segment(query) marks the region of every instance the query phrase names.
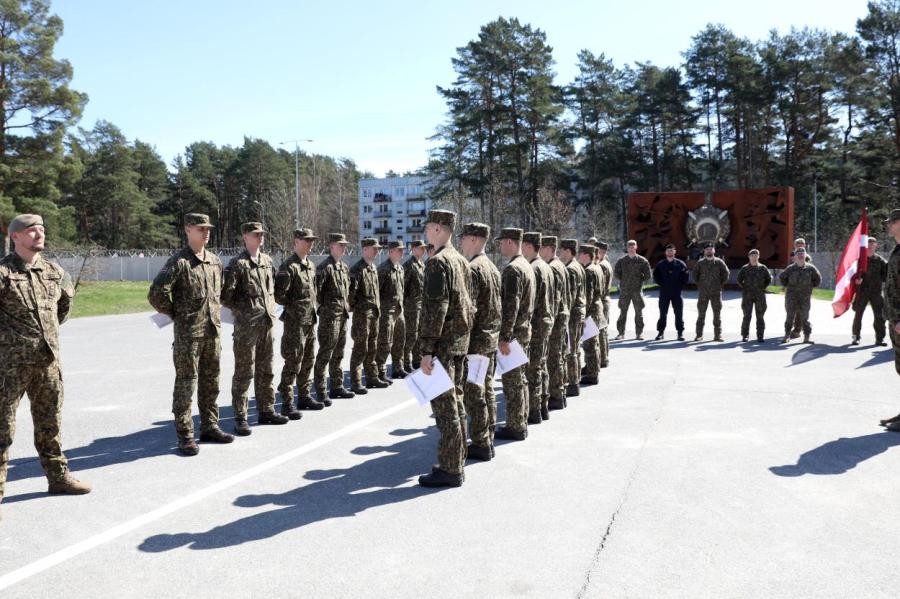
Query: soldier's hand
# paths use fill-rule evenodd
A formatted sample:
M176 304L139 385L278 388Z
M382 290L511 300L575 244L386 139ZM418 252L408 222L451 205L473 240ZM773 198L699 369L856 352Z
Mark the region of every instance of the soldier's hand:
M502 342L502 340L499 344L499 349L502 355L507 356L505 355L509 355L510 351L510 343L508 342Z
M861 283L861 277L857 276L853 278L853 282L858 285L859 284Z
M433 370L432 356L428 355L423 355L421 359L420 366L421 369L425 375L431 375Z

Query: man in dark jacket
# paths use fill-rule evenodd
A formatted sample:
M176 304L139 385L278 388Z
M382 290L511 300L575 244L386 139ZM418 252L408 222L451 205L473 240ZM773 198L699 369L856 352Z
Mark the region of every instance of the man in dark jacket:
M682 289L689 279L689 271L685 263L675 257L676 250L674 244L668 244L665 249L666 258L660 261L655 267L653 273L653 280L659 287L659 319L657 325L658 334L656 340L663 339L667 321L667 314L671 304L675 317L675 324L679 342L684 340L683 333L684 328L683 315Z

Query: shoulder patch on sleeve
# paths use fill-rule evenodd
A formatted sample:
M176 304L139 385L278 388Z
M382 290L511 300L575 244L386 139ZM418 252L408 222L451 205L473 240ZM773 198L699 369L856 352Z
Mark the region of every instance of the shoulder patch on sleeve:
M439 298L444 296L446 285L445 274L442 268L435 263L431 268L426 269L425 276L425 291L428 297L433 298Z

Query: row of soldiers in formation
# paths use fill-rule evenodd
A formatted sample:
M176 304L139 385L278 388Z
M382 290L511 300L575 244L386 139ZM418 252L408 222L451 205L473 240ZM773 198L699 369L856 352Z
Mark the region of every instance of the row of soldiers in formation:
M652 274L633 241L613 269L606 259L607 244L592 239L586 244L513 228L503 229L496 240L507 263L501 273L484 252L490 239L489 226L474 222L464 226L460 253L452 245L456 214L433 209L425 226L429 247L411 243L410 258L401 266L403 244L389 243L389 260L376 270L377 240L363 241L363 258L349 270L342 260L348 243L342 234L329 234L329 257L317 267L307 258L317 237L308 228L294 231L294 253L276 272L270 258L260 250L265 233L258 222L242 227L246 250L224 269L217 256L205 250L212 225L207 215L190 214L185 217L186 247L172 257L154 280L148 297L153 307L175 321L173 351L176 375L172 405L180 452L197 454L191 415L192 395L197 391L202 441L229 443L235 438L218 427L221 304L234 312L235 373L232 384L236 434L249 435L247 391L254 380L260 424L280 424L300 417L299 409L322 409L334 399L389 385L385 363L392 353L392 377L401 377L418 366L429 375L437 358L454 381L454 388L431 401L439 432L438 465L418 481L425 486L460 486L465 458L491 460L495 438L525 440L529 427L549 418L550 410L566 408L568 397L579 394L579 384L597 384L600 369L609 364L608 322L610 282L614 276L620 280L618 339L623 337L629 304L635 306L639 337L643 329L641 286L652 276L660 286L660 339L669 305L678 306L687 271L670 246ZM35 445L52 494L85 494L92 488L71 475L59 441L63 388L59 356L59 327L67 319L76 290L63 268L42 258L46 236L40 215L18 215L7 228L15 250L0 261L0 497L2 502L18 404L26 392L31 403ZM855 302L854 343L859 341L859 319L867 303L874 305L876 341L883 342L883 319L888 320L897 371L900 375L900 209L894 209L884 225L898 244L886 263L876 255L874 242L869 245L870 266ZM792 263L779 277L788 290L785 339L799 320L808 339L808 291L818 283L818 274L799 243ZM759 338L770 274L753 251L737 279L744 290L742 336L747 339L751 312L756 311ZM727 272L709 247L693 274L700 290L700 339L706 306L712 303L717 339L722 337L717 311ZM514 340L528 353L528 365L502 374L507 416L505 426L497 427L497 406L492 386L497 351L507 355ZM272 365L275 303L283 305L281 414L275 412ZM484 385L467 382L465 355L481 354L491 361ZM348 320L352 313L351 389L344 388L341 365ZM586 317L592 317L602 332L581 344ZM900 431L900 414L880 422L890 431ZM676 327L681 335L680 309L676 308ZM294 407L293 383L300 391ZM330 390L326 390L326 369L330 375Z

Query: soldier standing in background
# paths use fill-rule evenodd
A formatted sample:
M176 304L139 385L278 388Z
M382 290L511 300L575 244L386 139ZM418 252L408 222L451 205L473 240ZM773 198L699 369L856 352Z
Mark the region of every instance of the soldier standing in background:
M610 359L609 354L609 334L610 312L610 292L613 275L613 268L608 259L607 260L608 243L599 240L597 244L597 263L604 272L604 280L605 284L602 296L603 313L607 326L601 329L600 336L600 367L604 368L608 367Z
M885 316L888 326L888 331L893 347L895 366L895 370L900 376L900 209L893 209L883 222L888 233L895 240L896 244L889 258L887 268L884 287L884 300ZM892 432L900 432L900 413L892 418L881 420L880 424Z
M809 320L809 315L812 290L821 283L821 275L815 266L811 262L807 262L805 249L801 247L795 250L794 262L779 274L779 280L785 288L785 308L787 315L785 326L785 336L781 343L790 342L792 325L799 317L804 335L803 342L810 343L811 327Z
M535 298L535 276L531 266L521 253L523 230L516 228L504 228L497 239L501 255L509 261L501 273L501 295L502 313L499 340L499 350L504 356L509 354L509 347L513 340L517 340L528 356L531 337L531 319ZM513 440L524 440L527 436L527 416L529 404L524 365L502 374L502 379L504 394L506 401L506 425L496 430L495 438Z
M395 336L398 331L403 337L403 328L404 272L401 263L405 247L402 241L388 241L388 258L378 268L380 314L379 321L378 346L376 360L379 379L388 380L386 363L389 353L392 360L392 378L404 378L408 373L402 368L402 352L405 339L399 342Z
M316 267L308 257L314 241L318 239L310 229L301 228L293 232L293 254L282 263L275 277L275 301L285 307L281 319L285 325L281 341L281 355L284 361L278 388L282 402L281 413L294 421L301 418L301 414L293 405L293 387L296 381L298 392L298 409L317 410L323 409L324 405L311 397L311 375L315 358L315 327L317 319L318 300L316 294L315 276Z
M199 448L195 442L191 408L192 397L196 387L201 426L200 441L205 442L231 443L235 438L218 427L218 405L221 344L220 300L222 285L222 263L216 255L206 250L212 226L208 214L188 213L184 218L187 246L171 257L154 280L148 293L148 301L157 311L170 317L174 322L173 358L176 374L173 396L173 411L179 449L182 454L190 456L198 454Z
M329 256L316 268L316 295L319 301L318 319L319 323L317 333L319 347L314 367L314 384L320 402L326 407L332 405L331 398L351 398L355 395L343 387L343 372L342 363L346 338L346 324L349 317L349 270L342 260L348 244L343 233L329 233ZM330 375L330 391L326 394L325 375L326 367Z
M549 341L555 318L553 307L557 302L553 271L540 257L538 253L541 245L541 232L527 232L523 234L522 255L531 265L535 280L535 296L531 320L531 336L529 350L529 362L526 369L526 377L528 385L528 424L539 424L544 420L549 419L549 406L547 360Z
M558 238L554 236L542 236L541 242L540 256L552 270L556 292L555 297L556 301L553 307L554 321L550 336L548 350L548 376L547 387L549 396L547 406L550 411L566 408L565 389L567 379L565 366L568 355L568 349L566 345L571 299L568 283L568 272L564 264L556 255L558 242Z
M571 300L569 318L567 346L566 371L567 384L565 393L566 397L578 396L580 392L579 384L580 378L580 338L582 334L586 309L585 280L585 271L575 258L578 246L577 239L563 239L560 243L560 258L566 268L568 277L567 284Z
M274 279L274 268L271 258L261 250L265 234L261 222L247 222L241 228L245 249L232 259L225 271L221 302L234 314L233 346L235 366L232 382L232 403L234 411L234 430L237 435L246 436L251 434L248 422L248 390L253 380L258 414L258 423L280 425L289 422L289 417L274 412L275 405L273 363L274 339L273 329L276 318Z
M643 339L642 333L644 326L642 312L644 305L642 290L643 285L651 279L651 270L648 260L637 253L637 241L629 240L626 244L626 255L617 260L614 269L614 275L619 281L619 300L618 305L620 313L617 322L618 334L615 339L619 340L624 339L629 304L634 306L635 316L636 338L640 340Z
M884 340L886 332L885 328L884 303L882 291L887 272L887 261L877 253L878 243L875 238L869 236L867 248L868 263L866 272L856 278L858 286L852 306L855 313L852 325L852 340L851 345L858 345L860 341L862 319L866 306L871 304L873 315L873 325L875 333L875 343L879 346L887 346Z
M374 262L382 247L375 238L365 238L361 240L362 256L350 269L350 288L348 300L352 314L351 336L353 343L350 360L351 392L361 395L366 394L368 388L385 388L391 383L379 377L376 361L380 307L378 272ZM363 370L366 377L365 388L362 384L361 378Z
M601 331L607 324L603 314L603 291L606 286L604 271L595 261L596 257L596 247L588 245L582 245L579 254L579 259L585 270L585 290L586 318L592 318ZM585 364L580 384L585 385L594 385L599 383L600 361L600 334L584 342Z
M423 297L424 275L424 263L422 258L425 254L425 243L420 240L415 240L410 243L409 248L410 258L403 264L404 274L404 302L403 306L404 318L404 337L403 360L402 368L409 373L418 368L421 356L418 347L418 325L420 318Z
M790 255L791 259L786 267L792 263L798 249L802 248L806 256L804 261L811 264L811 258L806 250L806 242L804 238L797 238L794 242L794 249ZM790 336L791 339L799 338L803 327L803 323L800 319L799 312L795 317Z
M702 340L707 308L711 303L713 314L714 341L723 342L722 333L721 313L722 305L722 291L729 278L729 269L723 260L715 256L715 245L709 241L704 248L704 255L693 268L693 276L698 288L698 316L696 324L696 341Z
M750 322L754 309L756 314L756 321L757 341L761 343L765 341L764 337L765 325L764 317L767 307L766 296L766 288L772 283L772 276L767 267L759 262L759 253L758 249L751 249L748 255L749 263L743 266L738 273L737 282L742 290L742 300L741 305L743 313L741 328L742 342L748 342Z
M485 378L481 386L465 380L464 387L464 401L465 411L471 419L469 434L473 442L467 449L468 458L488 462L494 455L493 445L497 419L497 406L493 387L496 365L496 352L498 347L501 313L500 288L500 274L497 268L484 252L490 233L490 226L480 223L465 224L461 240L461 250L468 260L471 273L471 299L475 307L475 314L467 354L476 354L490 358Z

